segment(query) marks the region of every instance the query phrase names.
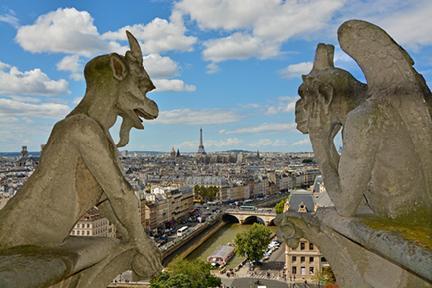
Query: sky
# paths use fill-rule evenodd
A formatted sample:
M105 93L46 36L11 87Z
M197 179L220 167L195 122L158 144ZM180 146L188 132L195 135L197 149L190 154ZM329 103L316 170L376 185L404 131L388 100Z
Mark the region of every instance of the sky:
M336 45L335 65L351 72L358 80L365 81L364 76L354 61L338 47L336 30L343 22L350 19L367 20L382 27L407 50L415 62L415 68L426 78L429 88L432 77L432 0L366 0L188 0L108 1L104 0L58 1L1 0L0 5L0 152L19 151L22 145L27 145L30 151L38 151L47 140L53 125L67 115L76 105L84 94L83 66L93 57L114 52L124 54L127 48L125 29L131 31L140 42L144 55L144 65L157 89L146 95L157 102L161 115L155 120L145 122L145 131L132 129L129 145L124 148L130 151L170 151L173 146L183 152L198 150L200 127L204 132L204 145L207 151L222 151L233 149L291 152L312 150L308 137L295 130L294 109L302 74L310 73L316 44L322 42ZM117 139L119 120L111 130L113 137Z

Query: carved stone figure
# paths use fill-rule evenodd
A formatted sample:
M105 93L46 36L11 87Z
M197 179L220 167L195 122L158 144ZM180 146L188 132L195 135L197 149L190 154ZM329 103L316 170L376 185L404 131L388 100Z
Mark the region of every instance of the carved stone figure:
M123 118L118 146L125 146L128 142L131 128L143 129L142 119L155 119L158 115L158 108L155 102L146 98L146 93L155 88L143 66L141 50L137 40L130 33L126 31L131 49L123 56L114 53L97 57L88 62L84 71L87 87L85 97L71 113L55 125L45 147L39 166L17 194L0 212L0 287L45 287L58 283L55 287L105 287L118 274L130 268L139 276L144 277L157 273L161 268L159 251L145 234L140 220L138 201L131 186L123 175L121 165L117 160L116 147L109 133L118 115ZM68 236L75 224L85 212L95 206L115 225L121 236L121 242L116 239L73 237Z
M329 262L341 287L432 287L432 251L424 242L408 240L399 233L394 233L385 229L387 223L409 223L422 231L432 224L432 95L423 78L413 67L414 63L407 53L382 29L366 21L350 20L341 25L338 31L340 47L357 62L366 76L367 85L358 81L348 72L333 66L334 49L332 45L318 44L312 71L303 77L303 82L299 88L300 99L296 104L296 115L297 129L309 136L324 179L325 188L336 207L320 208L313 214L287 212L278 216L275 222L282 237L291 248L296 248L300 238L304 237L316 244ZM334 138L342 128L343 150L339 156L334 144ZM375 228L365 223L364 213L373 214L367 219L377 219L383 228Z
M310 74L303 76L303 82L299 88L300 99L296 105L296 119L298 131L309 134L313 149L320 166L326 188L340 215L347 216L355 215L362 201L378 216L394 218L410 215L415 219L428 215L430 222L432 212L432 95L423 78L413 67L414 62L403 48L398 45L384 30L368 22L357 20L350 20L341 25L338 31L338 36L341 48L359 64L367 79L367 86L353 78L347 71L333 67L333 45L318 44L314 66ZM340 157L333 142L335 136L342 127L343 150Z

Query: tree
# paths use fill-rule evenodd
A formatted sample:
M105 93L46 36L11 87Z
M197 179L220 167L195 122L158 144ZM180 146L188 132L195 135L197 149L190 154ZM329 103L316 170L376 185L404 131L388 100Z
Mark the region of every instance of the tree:
M337 287L337 285L335 285L336 281L336 279L331 267L327 266L323 267L322 267L321 271L316 275L316 280L320 282L321 283L327 285L324 287L329 287L329 288L333 287ZM331 286L334 285L336 286Z
M201 260L190 261L182 259L183 260L176 260L167 266L167 271L161 273L156 277L151 280L150 285L151 288L196 288L217 287L221 285L221 280L211 274L211 265Z
M211 186L207 187L198 185L195 185L194 188L195 198L200 198L205 201L212 201L216 199L219 191L219 188L216 186Z
M275 212L278 214L282 214L284 211L284 207L287 200L287 199L284 198L275 205Z
M263 257L268 245L271 241L271 237L272 233L270 229L262 224L254 223L252 227L247 231L237 234L235 238L235 242L238 254L243 256L247 258L248 260L257 261Z

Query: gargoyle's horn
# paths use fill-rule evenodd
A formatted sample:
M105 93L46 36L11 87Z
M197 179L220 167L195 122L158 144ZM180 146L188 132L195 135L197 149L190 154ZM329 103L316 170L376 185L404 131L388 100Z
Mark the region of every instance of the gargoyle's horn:
M312 71L317 70L325 69L334 67L334 46L321 43L317 44L316 52Z
M143 56L142 57L142 52L138 41L136 39L130 32L126 30L126 32L128 40L130 46L130 50L135 58L137 58L137 60L141 60Z

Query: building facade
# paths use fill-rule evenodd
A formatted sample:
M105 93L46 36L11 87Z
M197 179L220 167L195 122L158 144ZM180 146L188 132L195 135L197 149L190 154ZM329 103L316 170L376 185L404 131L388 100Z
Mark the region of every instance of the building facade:
M287 277L290 281L299 282L303 283L304 281L311 282L316 282L318 274L320 273L323 266L328 266L326 260L322 255L318 247L308 240L304 238L301 238L297 247L293 249L285 245L285 269ZM312 192L304 190L295 190L291 195L285 206L285 211L292 211L300 213L314 213L316 208Z
M70 234L70 235L75 236L90 236L88 237L94 236L116 238L116 230L114 225L110 223L108 219L101 216L97 208L92 208L76 223Z

